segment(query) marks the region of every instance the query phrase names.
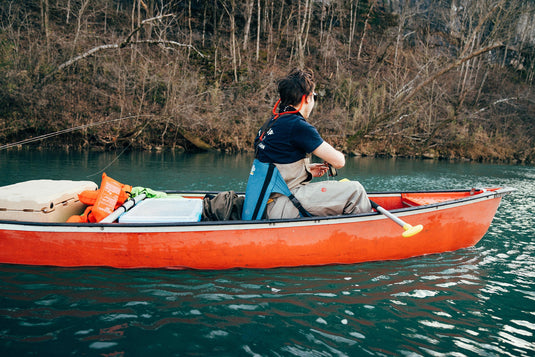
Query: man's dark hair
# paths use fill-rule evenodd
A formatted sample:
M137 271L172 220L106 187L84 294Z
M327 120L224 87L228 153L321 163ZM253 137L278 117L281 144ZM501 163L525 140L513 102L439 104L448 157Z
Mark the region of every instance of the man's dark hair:
M303 94L307 96L314 91L315 85L314 74L312 70L308 68L302 69L294 68L296 69L291 70L289 74L278 82L278 89L281 101L279 105L279 111L283 111L288 106L292 106L296 107L300 104Z

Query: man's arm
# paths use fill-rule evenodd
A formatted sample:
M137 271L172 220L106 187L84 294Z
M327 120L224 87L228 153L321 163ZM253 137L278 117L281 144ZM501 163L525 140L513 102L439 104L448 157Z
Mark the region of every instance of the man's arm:
M335 149L329 144L323 140L323 143L311 153L320 158L328 163L332 166L337 169L341 168L345 166L345 158L344 154L339 151Z

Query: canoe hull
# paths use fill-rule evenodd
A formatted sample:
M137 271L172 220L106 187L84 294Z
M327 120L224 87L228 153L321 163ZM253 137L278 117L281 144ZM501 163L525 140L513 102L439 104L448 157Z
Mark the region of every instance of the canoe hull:
M499 190L479 197L394 211L400 218L413 225L421 224L425 227L421 233L407 238L401 237L401 227L382 215L375 213L363 215L282 221L203 223L176 225L74 224L44 224L17 222L0 222L0 263L35 265L49 265L67 267L92 266L106 266L120 268L183 268L202 269L265 268L338 264L350 264L369 261L403 259L421 255L451 251L475 245L486 234L503 195ZM377 200L387 203L390 198L378 196Z

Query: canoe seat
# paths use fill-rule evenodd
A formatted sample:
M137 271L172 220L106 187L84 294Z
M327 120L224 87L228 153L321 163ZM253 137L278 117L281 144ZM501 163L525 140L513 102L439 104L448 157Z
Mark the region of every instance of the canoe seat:
M426 193L402 193L402 202L409 206L419 206L426 205L459 199L469 196L471 194L468 192L430 192Z
M279 193L287 196L299 211L301 216L306 217L312 216L301 205L289 189L279 171L274 164L261 162L257 159L255 159L252 166L249 178L247 183L242 215L242 220L258 220L262 219L268 201L270 197L271 193Z

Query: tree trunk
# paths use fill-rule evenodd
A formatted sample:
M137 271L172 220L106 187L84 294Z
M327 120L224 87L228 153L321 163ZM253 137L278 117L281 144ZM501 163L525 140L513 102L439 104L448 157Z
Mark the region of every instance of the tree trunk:
M367 31L369 27L369 20L374 7L376 4L377 0L373 0L370 6L364 25L363 32L359 46L358 54L357 55L357 61L360 62L363 46Z
M246 4L245 5L245 10L246 22L244 28L243 49L245 51L247 50L249 39L250 30L254 5L254 0L247 0Z
M300 24L299 30L297 33L298 36L297 39L298 62L300 67L305 67L305 50L307 45L308 37L312 15L312 0L305 0L304 7L301 11L301 4L299 1L299 16Z
M81 30L82 26L82 18L83 18L86 7L88 6L89 0L84 0L81 4L81 6L78 12L77 19L77 27L73 44L72 53L71 57L74 57L74 55L77 51L76 49L78 40L79 40Z
M353 40L357 24L357 16L358 12L359 0L357 0L355 4L354 4L353 0L351 3L350 16L349 32L348 47L348 61L351 57L351 52Z
M257 29L256 48L256 62L260 61L259 60L260 37L261 28L260 23L261 25L261 0L258 0L257 5Z
M236 33L236 17L235 19L236 11L236 5L235 0L231 0L231 7L230 12L227 6L223 5L229 17L230 23L230 47L232 62L234 77L234 81L238 83L238 61Z
M49 0L41 0L41 8L42 28L45 35L46 45L46 51L48 57L50 45L49 32Z

